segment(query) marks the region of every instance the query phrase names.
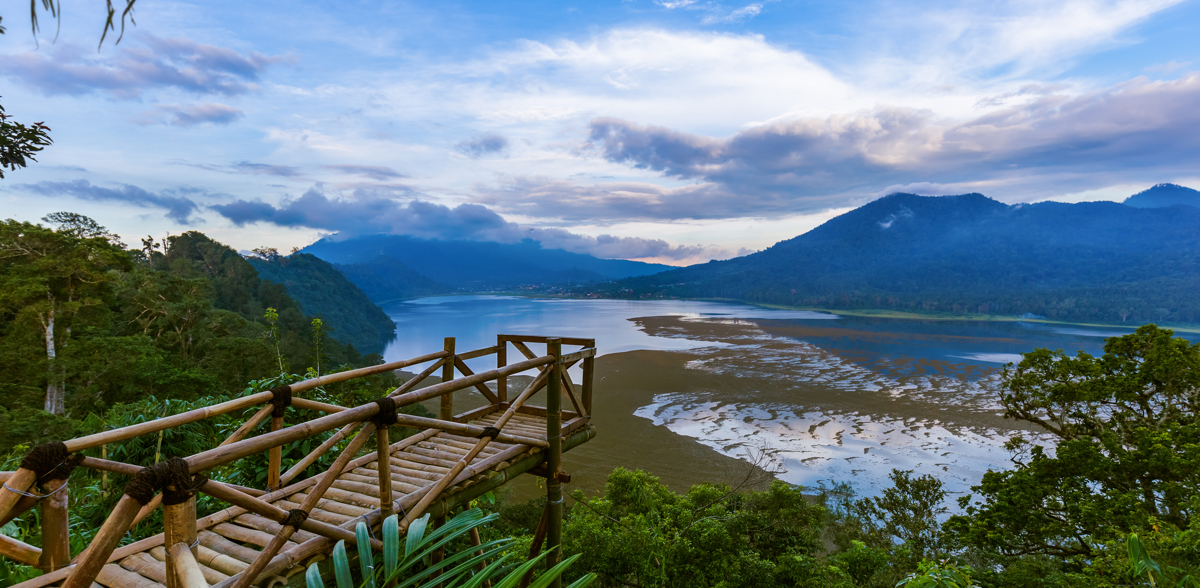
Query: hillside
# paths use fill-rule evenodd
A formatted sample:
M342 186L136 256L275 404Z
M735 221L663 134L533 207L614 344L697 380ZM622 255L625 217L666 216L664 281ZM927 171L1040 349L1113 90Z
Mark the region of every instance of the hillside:
M340 241L323 239L301 250L334 264L377 264L381 256L392 258L433 282L460 289L471 290L501 289L527 285L556 285L606 281L661 272L670 266L623 260L610 260L554 249L543 249L538 242L530 240L512 244L489 242L430 240L398 235L368 235ZM366 281L358 284L365 291L373 287ZM364 275L362 269L354 275Z
M1164 207L1181 204L1200 208L1200 191L1174 184L1165 183L1156 185L1149 189L1129 197L1123 202L1125 205L1142 208L1151 208Z
M333 266L343 275L352 282L371 300L379 304L411 298L451 293L454 289L429 279L419 274L397 259L387 256L380 256L363 263L346 264Z
M893 194L841 215L804 234L752 255L617 282L611 295L626 287L637 297L673 296L730 298L752 302L838 309L871 309L978 314L1035 314L1066 321L1200 323L1200 226L1200 208L1137 208L1110 202L1068 204L1049 202L1008 206L979 194L942 197Z
M298 253L286 257L280 256L269 259L251 257L246 259L258 272L260 277L284 286L289 296L298 302L305 314L320 317L333 336L344 343L351 344L364 353L379 353L394 336L395 324L368 296L331 265L310 254Z

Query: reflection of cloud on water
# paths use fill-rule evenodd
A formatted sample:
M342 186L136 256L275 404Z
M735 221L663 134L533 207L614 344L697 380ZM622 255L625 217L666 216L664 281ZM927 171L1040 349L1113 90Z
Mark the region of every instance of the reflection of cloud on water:
M1019 363L1022 359L1022 355L1013 353L970 353L972 354L958 355L953 357L971 360L993 363L1005 364L1012 363Z
M950 493L964 493L989 469L1007 469L1010 455L1002 446L1008 437L997 430L948 427L936 419L909 419L856 413L838 414L786 406L695 401L689 394L657 394L652 404L637 410L635 414L732 457L744 458L744 446L767 446L784 471L778 477L790 483L813 487L838 482L852 482L861 495L876 495L890 484L887 477L893 468L912 470L918 475L929 474L941 479Z

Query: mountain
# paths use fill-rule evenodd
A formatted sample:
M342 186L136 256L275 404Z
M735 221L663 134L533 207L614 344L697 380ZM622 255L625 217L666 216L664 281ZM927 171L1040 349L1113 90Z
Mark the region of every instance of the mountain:
M339 241L323 239L301 250L332 263L341 264L374 264L380 256L393 258L430 280L456 288L470 290L498 289L527 285L560 285L598 282L657 273L666 270L669 266L632 261L603 259L558 249L543 249L540 243L530 240L512 244L458 240L430 240L398 235L380 235L363 236Z
M450 293L455 289L435 282L416 272L400 261L392 257L382 255L362 263L336 265L337 270L358 287L371 300L380 304L403 299Z
M284 286L289 296L297 301L305 314L321 318L324 324L340 342L351 344L364 353L379 353L394 336L395 324L366 294L328 263L310 254L296 253L285 257L279 256L268 259L253 257L246 258L261 278Z
M1200 208L1200 191L1170 183L1164 183L1156 185L1149 189L1129 197L1123 203L1128 206L1143 208L1151 208L1166 207L1178 204L1187 205Z
M1061 320L1107 322L1162 321L1182 323L1200 323L1200 227L1200 207L1138 208L1111 202L1068 204L1052 202L1006 205L979 194L938 197L892 194L835 218L809 232L754 254L617 282L611 288L613 296L729 298L751 302L834 309L882 309L963 314L1034 314Z

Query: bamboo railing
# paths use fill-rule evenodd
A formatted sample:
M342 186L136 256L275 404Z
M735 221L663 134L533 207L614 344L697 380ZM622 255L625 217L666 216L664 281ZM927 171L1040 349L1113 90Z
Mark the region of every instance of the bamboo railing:
M561 472L561 453L595 435L590 423L595 340L498 334L496 346L456 353L454 338L447 338L443 350L414 358L322 376L151 421L33 448L15 472L0 472L0 524L39 507L43 544L39 547L0 535L0 556L41 569L44 575L18 585L23 588L60 585L66 588L146 588L163 584L167 588L238 588L270 584L282 573L342 541L356 545L355 523L377 524L385 517L399 512L401 532L426 512L440 518L461 502L465 483L489 475L470 488L472 496L487 491L526 471L546 478L548 500L543 518L548 567L561 560L562 482L570 477ZM175 457L148 467L85 456L80 452L118 442L259 406L235 432L212 448L186 457ZM72 555L69 540L69 477L76 466L130 476L124 492L87 547ZM301 393L329 384L428 363L416 376L377 400L352 408L299 397ZM209 479L202 473L265 453L267 457L267 488L247 488ZM129 528L162 506L163 533L118 548ZM295 441L324 436L322 444L282 472L282 447ZM478 391L486 405L455 415L454 392ZM228 509L197 519L196 493L203 493L229 505ZM297 482L302 473L340 444L340 452L325 472ZM437 399L438 419L399 413L404 407ZM532 382L510 399L509 376L533 372ZM495 355L496 369L475 373L466 361ZM303 422L287 423L291 406L323 414ZM388 429L396 425L424 431L393 443ZM422 468L394 456L419 449ZM568 369L581 364L583 376L577 387L568 375ZM442 382L421 388L420 384L440 368ZM511 345L523 359L510 365L507 353ZM545 389L545 407L528 402ZM529 344L544 344L547 352L538 356ZM252 436L270 418L269 431ZM562 345L583 348L564 355Z

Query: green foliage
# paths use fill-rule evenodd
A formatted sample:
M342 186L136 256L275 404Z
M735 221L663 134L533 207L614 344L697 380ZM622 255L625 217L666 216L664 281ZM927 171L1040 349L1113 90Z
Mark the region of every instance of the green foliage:
M29 161L36 161L34 155L41 151L53 142L49 136L50 129L41 122L33 123L28 125L17 122L9 122L10 115L5 114L4 108L0 104L0 179L4 179L4 169L13 170L26 167ZM1 34L4 27L0 27Z
M261 278L284 286L289 296L296 300L306 314L320 317L329 331L340 340L358 349L373 352L380 351L394 336L395 324L388 315L332 265L310 254L298 253L281 257L276 250L268 248L255 249L257 255L246 260L257 270Z
M952 518L948 527L962 542L1012 555L1040 553L1062 557L1093 556L1103 543L1158 524L1181 530L1189 526L1197 507L1194 501L1200 482L1200 424L1195 420L1200 403L1200 345L1173 336L1172 331L1146 325L1130 335L1108 339L1103 357L1096 358L1082 352L1073 358L1062 352L1040 349L1026 355L1016 368L1006 371L1007 391L1002 397L1007 417L1034 424L1055 437L1058 445L1053 451L1015 437L1009 446L1017 452L1014 470L987 473L977 488L981 500L960 499L966 514Z
M896 585L897 587L910 588L970 588L978 586L971 581L972 569L968 566L959 566L951 562L945 561L938 562L922 561L917 572L907 577Z
M501 539L484 543L477 547L463 546L468 533L496 519L497 514L485 515L477 509L469 509L460 513L434 530L429 526L429 514L413 522L408 529L403 544L399 539L397 515L389 516L382 524L383 548L383 565L377 568L374 564L375 558L371 550L358 550L361 586L372 588L380 585L404 588L415 586L427 587L441 585L477 588L488 581L498 588L514 588L523 577L545 558L548 552L516 566L508 562L514 554L504 552L512 539ZM336 588L355 588L344 541L339 541L332 553L333 576ZM579 556L561 562L538 577L530 586L544 588L561 575ZM307 588L325 588L318 564L311 564L305 575ZM356 531L359 545L368 545L370 535L365 523L359 522ZM456 552L448 552L440 562L432 562L433 552L456 545L464 547ZM568 588L583 588L594 582L594 576L589 574L570 584Z
M563 534L567 552L580 554L581 568L599 573L601 586L750 586L794 585L789 578L805 574L806 560L820 551L820 536L824 510L805 497L798 488L777 481L762 492L736 492L722 485L697 485L682 496L671 492L655 478L643 472L618 468L609 476L604 497L587 500L578 492L573 495L578 504L572 508Z

